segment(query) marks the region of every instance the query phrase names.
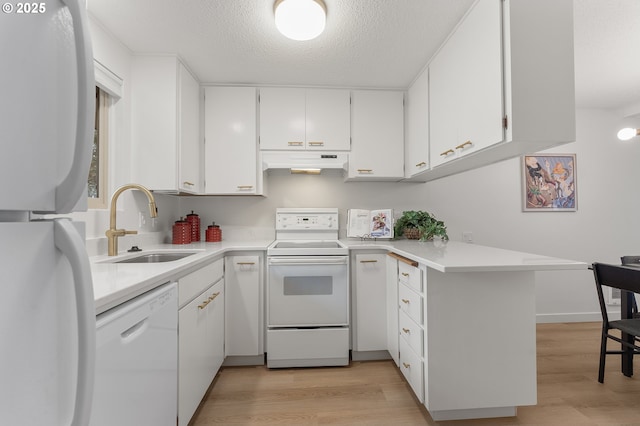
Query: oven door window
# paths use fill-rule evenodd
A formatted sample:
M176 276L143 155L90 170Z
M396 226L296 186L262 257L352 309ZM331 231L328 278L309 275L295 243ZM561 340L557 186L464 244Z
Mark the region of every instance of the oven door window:
M339 265L287 264L269 265L268 290L268 326L273 327L303 327L326 326L341 326L348 325L348 268L346 263Z
M315 276L313 277L303 276L297 277L283 277L283 292L284 296L300 296L329 295L333 294L333 276Z

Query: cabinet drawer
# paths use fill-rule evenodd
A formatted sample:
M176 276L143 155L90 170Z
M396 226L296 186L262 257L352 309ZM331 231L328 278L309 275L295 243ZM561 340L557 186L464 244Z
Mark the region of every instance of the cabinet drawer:
M401 283L399 286L399 303L400 309L404 312L419 325L423 325L423 298L405 285Z
M424 402L424 385L423 364L422 360L410 347L404 339L400 339L400 369L416 395L420 402Z
M180 307L191 300L212 284L216 282L223 277L224 271L224 263L223 259L218 259L212 263L183 277L178 280L179 302Z
M416 353L417 355L422 356L423 354L423 337L424 333L422 328L403 311L399 311L399 333L402 337Z
M399 281L407 285L416 291L420 293L423 291L422 287L421 270L417 267L407 264L403 262L399 262L398 267L398 277Z

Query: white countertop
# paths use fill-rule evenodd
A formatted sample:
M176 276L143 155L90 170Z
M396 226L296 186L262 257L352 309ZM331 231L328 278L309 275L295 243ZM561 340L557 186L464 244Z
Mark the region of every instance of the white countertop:
M490 247L467 243L452 241L421 242L416 240L341 240L350 250L367 249L379 249L392 251L402 256L416 261L441 272L515 271L566 270L585 269L589 266L583 262Z
M117 257L95 256L90 258L94 292L96 314L101 313L168 281L178 278L202 266L217 257L223 256L225 252L238 251L264 251L273 240L256 240L254 241L224 241L216 243L208 243L202 242L183 245L162 244L145 246L141 252L132 253L122 252ZM156 263L104 263L117 259L123 259L146 253L153 253L162 251L179 252L195 251L198 253L176 261Z
M214 259L232 251L265 251L273 240L255 240L253 241L224 241L217 243L208 243L202 242L185 245L162 244L146 246L142 252L132 253L121 253L117 258L105 256L90 257L95 301L96 314L101 313L170 280L176 279L197 269ZM341 240L350 250L388 250L442 272L567 270L584 269L588 267L587 263L454 241L421 242L414 240L354 240L345 239ZM176 261L159 263L104 263L117 259L122 259L141 254L161 251L194 251L198 253Z

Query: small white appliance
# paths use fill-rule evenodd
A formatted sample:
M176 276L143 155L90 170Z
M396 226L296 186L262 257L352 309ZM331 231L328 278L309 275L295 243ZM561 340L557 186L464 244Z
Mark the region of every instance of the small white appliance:
M84 426L88 424L93 393L95 353L95 310L90 266L83 239L84 224L61 218L44 218L43 213L63 214L86 209L86 188L93 144L95 97L94 67L85 3L78 0L51 0L37 3L4 2L0 23L0 55L2 59L0 70L0 183L0 270L2 274L0 305L0 378L0 411L2 424L50 426L70 425Z
M333 208L281 209L276 210L276 240L267 248L267 367L273 368L349 365L349 309L348 250L338 239L338 210Z

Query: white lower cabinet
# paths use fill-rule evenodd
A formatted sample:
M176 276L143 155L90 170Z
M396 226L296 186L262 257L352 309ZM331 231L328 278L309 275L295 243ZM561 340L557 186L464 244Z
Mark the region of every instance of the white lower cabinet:
M385 272L386 266L385 262L386 254L382 253L373 253L369 254L356 254L353 259L352 269L355 275L355 301L354 318L355 325L353 347L353 352L372 351L385 351L387 347L386 333L380 331L386 329L386 276Z
M426 275L424 268L417 265L417 263L399 256L391 254L387 258L387 271L386 278L388 303L387 308L387 348L420 402L424 402L425 388L424 359L425 355L424 346L425 335L423 310L425 305L424 298L424 279Z
M179 284L178 339L178 425L182 426L188 424L214 378L224 359L224 331L225 311L224 300L225 284L223 274L223 260L219 259L213 263L180 279Z
M422 357L417 354L409 345L405 339L401 338L399 343L400 353L400 369L408 383L409 383L414 393L420 402L424 402L423 362Z
M225 298L226 308L225 313L226 317L225 350L227 357L255 357L264 358L263 341L263 312L262 259L260 255L235 255L225 257L225 274L226 294ZM234 360L233 364L239 364L238 358L228 358L226 362Z
M387 255L386 262L386 310L387 330L386 334L387 342L387 349L392 358L397 366L399 366L399 341L398 326L399 322L398 313L398 259Z

